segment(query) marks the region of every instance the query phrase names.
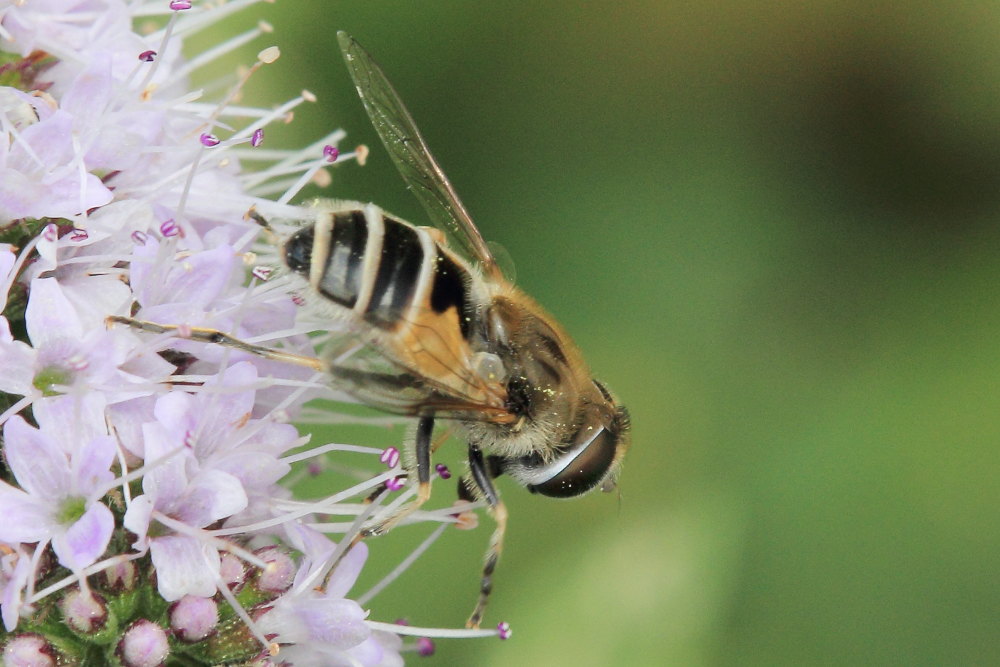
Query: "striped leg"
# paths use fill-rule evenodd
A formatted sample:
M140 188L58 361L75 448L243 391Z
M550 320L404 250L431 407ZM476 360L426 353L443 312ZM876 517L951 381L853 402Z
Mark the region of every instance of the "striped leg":
M472 480L487 501L490 513L496 524L485 557L478 601L465 626L478 629L482 620L493 585L492 577L501 554L508 516L507 511L492 483L491 475L480 448L469 445L469 460Z
M179 338L220 345L252 354L268 359L285 362L307 367L322 372L328 372L327 364L319 358L296 354L248 343L216 329L161 324L149 321L110 315L106 320L107 325L122 324L140 330L158 334L169 333L176 333Z

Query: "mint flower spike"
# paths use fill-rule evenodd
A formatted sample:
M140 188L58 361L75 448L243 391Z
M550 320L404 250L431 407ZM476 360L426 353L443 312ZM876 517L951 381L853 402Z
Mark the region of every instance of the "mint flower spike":
M429 528L426 539L367 592L352 591L372 545L359 541L362 525L388 515L413 497L396 450L335 443L312 447L291 421L399 425L400 417L363 418L304 407L312 397L346 398L316 371L185 338L196 328L213 328L255 344L312 356L331 326L292 291L291 281L256 259L268 249L250 212L258 212L280 230L313 214L293 203L304 186L329 183L332 168L366 159L367 148L344 149L345 132L335 129L300 149L277 146L263 137L273 123L287 123L300 105L317 101L308 90L273 107L259 108L235 102L255 71L276 61L278 49L267 45L222 94L191 89L187 78L209 63L272 32L260 22L186 61L182 40L259 1L126 3L121 0L33 0L0 8L0 44L6 84L0 87L0 443L5 466L0 472L0 606L2 659L13 664L153 664L400 665L405 652L431 653L430 637L508 636L510 630L480 631L421 628L379 622L367 606L458 520L455 507L416 511L403 523ZM289 489L326 466L358 473L323 498L295 499ZM173 325L163 334L107 324L109 316ZM144 35L134 28L153 19L163 27Z

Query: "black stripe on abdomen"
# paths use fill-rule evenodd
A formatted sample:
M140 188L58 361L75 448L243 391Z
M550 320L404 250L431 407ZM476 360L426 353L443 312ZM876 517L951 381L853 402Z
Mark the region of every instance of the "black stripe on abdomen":
M416 289L424 254L422 245L417 232L410 226L388 217L384 217L384 234L380 261L368 307L364 315L365 320L377 326L391 328L397 324L410 304Z
M469 281L466 271L438 249L433 286L430 297L431 308L438 313L442 313L453 307L457 310L462 336L468 340L470 331L468 287Z
M361 288L363 274L365 249L368 238L368 228L363 211L350 211L334 215L330 244L330 250L325 269L317 289L324 296L350 309L355 305Z

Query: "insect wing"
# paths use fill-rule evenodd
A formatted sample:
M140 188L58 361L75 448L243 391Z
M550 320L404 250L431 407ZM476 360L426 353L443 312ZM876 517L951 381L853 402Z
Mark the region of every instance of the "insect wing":
M449 239L468 259L476 261L491 278L502 279L502 273L487 245L439 165L433 157L408 111L381 69L364 48L346 32L338 32L338 39L351 76L372 123L406 183L424 207L434 224L448 233Z
M405 360L405 355L390 338L374 332L355 331L353 335L332 338L324 349L324 355L328 361L327 371L335 381L334 385L366 404L392 413L408 415L434 414L442 417L483 421L508 422L512 417L504 406L505 396L502 391L489 385L476 375L455 367L454 373L456 381L446 382L432 378Z

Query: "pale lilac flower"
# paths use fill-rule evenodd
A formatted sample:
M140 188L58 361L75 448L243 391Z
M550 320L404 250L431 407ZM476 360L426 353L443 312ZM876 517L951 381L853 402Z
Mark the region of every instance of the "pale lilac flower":
M12 143L0 141L0 221L28 217L70 217L111 201L112 193L96 176L81 170L81 158L74 145L73 128L73 117L65 111L58 110L20 131Z
M0 503L4 508L4 519L0 524L0 541L11 543L51 542L60 563L73 570L79 570L95 562L108 545L114 526L114 519L109 509L98 500L106 493L114 476L108 471L116 452L113 439L106 435L93 438L74 448L56 442L44 431L31 427L19 416L14 416L4 426L4 448L8 464L21 489L0 481ZM70 455L66 449L74 449Z
M135 549L149 549L158 574L158 590L165 600L172 601L188 595L213 596L220 576L220 559L217 547L205 539L194 534L171 531L164 535L153 536L147 535L152 521L169 524L172 520L189 529L200 529L220 519L233 515L246 507L247 497L238 479L227 473L211 469L200 469L183 441L177 441L155 424L149 424L145 434L145 460L158 462L143 478L143 495L133 499L123 519L123 525L137 535Z
M291 528L290 539L304 554L291 589L273 602L271 608L257 621L263 631L275 635L277 642L292 644L282 655L298 666L351 665L360 660L362 664L386 666L403 664L398 652L401 644L396 637L373 631L363 622L367 614L355 601L345 598L365 563L368 552L366 545L360 542L344 554L331 575L327 575L337 545L324 536L304 527ZM325 589L316 588L326 577Z
M0 390L16 395L40 397L64 393L84 393L95 390L105 391L112 401L132 397L137 393L128 389L133 379L118 367L126 361L137 342L134 336L123 336L94 323L91 307L119 300L121 284L104 286L103 280L93 279L94 296L88 300L76 299L54 278L36 278L30 286L31 297L24 317L31 346L12 339L6 319L0 324L0 365L6 370L0 377ZM76 303L86 303L90 305L77 308Z
M92 42L97 35L107 36L132 37L131 22L121 0L77 0L70 2L55 0L34 0L27 3L10 3L4 14L3 26L10 36L10 45L24 57L38 48L55 54L66 53L83 53L97 45Z
M146 146L162 143L167 120L163 110L144 108L140 105L120 105L112 69L113 55L106 52L95 55L86 70L81 71L60 98L60 107L73 116L74 135L83 153L83 158L89 168L118 172L128 178L134 169L141 170L149 166L154 157L142 149ZM123 178L116 178L111 182L120 188ZM104 110L104 114L93 113L95 109Z

